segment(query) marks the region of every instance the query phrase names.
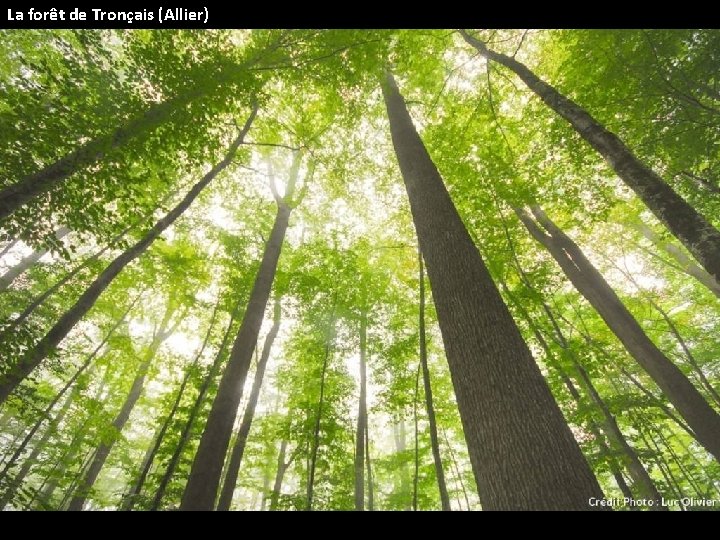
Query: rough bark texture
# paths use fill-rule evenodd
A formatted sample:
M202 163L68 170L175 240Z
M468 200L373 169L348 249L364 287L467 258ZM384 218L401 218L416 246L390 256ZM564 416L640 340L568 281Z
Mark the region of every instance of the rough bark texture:
M164 341L172 334L172 330L168 330L168 325L174 309L168 306L162 322L143 360L138 369L128 394L119 412L111 424L117 434L109 441L99 445L89 466L78 485L68 508L71 511L78 511L82 510L89 494L102 468L132 412L143 391L148 370L158 350Z
M34 251L22 259L16 264L8 269L0 278L0 292L4 291L10 287L14 280L34 265L45 255L49 252L49 249L43 249L38 251ZM54 234L57 240L60 240L70 232L70 229L66 227L60 227Z
M392 77L388 75L383 91L388 112L393 142L410 201L413 219L426 264L470 457L484 509L546 509L589 510L589 498L602 498L602 493L526 344L501 298L449 195L437 170L414 127L404 101Z
M217 510L222 511L230 510L233 495L248 436L250 432L266 369L272 346L280 328L281 307L279 297L275 301L273 324L266 337L260 357L257 364L253 385L232 451L220 495Z
M245 314L232 349L205 427L183 496L180 508L184 510L212 510L214 507L225 457L232 433L233 425L242 396L243 386L257 340L273 282L291 210L287 204L279 204L275 221L253 287Z
M720 280L720 232L704 217L682 198L657 174L647 166L613 133L607 130L602 124L576 103L542 80L523 64L511 57L491 50L481 41L461 29L464 39L488 60L496 62L510 69L555 112L569 122L579 135L595 149L608 163L629 188L633 190L649 209L690 252L715 280Z
M366 364L367 316L363 311L360 323L360 388L358 406L358 416L356 429L355 450L354 470L355 474L355 510L359 511L363 511L365 506L365 494L364 490L365 480L364 476L365 470L365 438L367 423L366 382Z
M91 308L101 294L127 265L138 257L188 208L203 189L222 171L230 164L257 114L257 107L255 107L238 136L230 146L223 160L214 166L199 182L195 184L181 202L155 224L143 238L112 261L84 292L71 308L66 311L58 321L38 343L22 357L18 363L0 381L0 404L4 402L8 396L57 346Z
M429 369L427 359L427 348L425 326L425 280L423 259L422 254L418 251L419 271L419 277L420 283L419 288L420 300L419 329L420 361L422 369L425 397L426 409L428 417L432 449L438 486L441 502L441 507L443 511L451 511L450 502L445 480L442 459L440 453L436 419L435 415Z
M552 222L538 206L532 206L533 214L546 232L524 211L517 210L518 215L532 236L546 247L575 287L590 303L636 361L654 380L695 434L696 439L716 458L720 457L720 417L681 371L656 347L602 276L582 252L579 247Z

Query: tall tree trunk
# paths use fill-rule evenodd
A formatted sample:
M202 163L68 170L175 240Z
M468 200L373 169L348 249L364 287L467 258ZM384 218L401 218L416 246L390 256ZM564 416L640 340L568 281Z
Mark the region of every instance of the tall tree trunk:
M369 422L366 422L365 427L365 450L366 458L367 480L368 493L367 502L367 507L368 511L374 511L374 486L372 470L372 464L370 452L369 431Z
M679 330L668 313L648 294L643 294L649 303L661 316L667 325L671 333L682 350L688 363L699 380L701 386L705 389L716 405L720 406L720 396L708 379ZM613 263L614 266L640 291L642 291L642 287L628 271Z
M179 439L156 491L150 510L158 510L168 486L177 468L184 450L190 441L195 421L200 413L201 409L211 385L219 372L225 356L224 354L234 323L238 316L241 305L239 301L235 306L212 366L203 380L200 389L180 434Z
M43 411L32 429L28 432L3 469L0 473L0 479L4 478L10 468L24 451L27 446L46 419L49 418L51 411L64 395L73 385L78 378L85 372L92 362L98 355L118 328L124 323L129 313L142 295L138 295L123 314L110 329L101 342L86 358L82 365L78 369L73 376L69 379Z
M686 274L694 278L708 289L718 298L720 298L720 282L699 266L689 257L685 253L681 248L671 242L663 240L660 236L647 225L643 223L634 223L629 225L641 234L653 244L671 256L678 265L679 269Z
M577 387L554 354L540 329L524 306L509 289L506 283L501 280L500 285L506 295L515 306L520 315L525 321L543 350L547 364L559 375L568 392L575 402L578 409L584 407L584 401ZM618 485L624 496L632 499L633 495L624 479L621 470L622 468L615 458L594 418L590 417L587 422L588 429L599 446L601 455L605 458ZM526 276L514 257L522 281L534 294L538 294L528 281ZM548 308L547 312L552 319L552 313ZM554 322L553 327L559 329ZM543 306L547 307L543 301ZM557 335L555 341L558 342Z
M337 291L333 298L333 303L328 320L325 341L325 348L320 381L320 393L318 403L318 408L315 417L311 449L310 451L308 469L308 479L306 497L306 511L312 510L314 491L314 486L317 458L320 442L320 432L323 409L326 380L326 375L333 346L335 323L335 312L337 301Z
M282 441L277 461L277 470L274 482L273 489L270 501L270 511L274 511L277 510L279 499L281 493L282 485L287 466L285 459L288 441L284 438Z
M407 497L405 501L405 510L416 510L416 503L417 499L416 492L416 484L415 480L418 476L419 461L418 430L414 431L414 456L413 487L410 486L410 476L408 466L408 462L402 455L407 449L407 441L405 423L402 410L398 417L393 420L393 436L395 448L395 454L402 457L395 472L393 491ZM416 380L416 389L419 389L419 378L420 366L418 365ZM413 410L417 410L416 405ZM415 414L413 418L418 418ZM417 392L415 395L417 401Z
M7 290L17 277L18 277L33 266L45 255L51 250L45 248L33 252L22 259L15 265L9 268L0 278L0 292ZM72 231L68 228L63 226L56 230L54 234L57 240L60 240Z
M358 416L356 430L354 467L355 475L355 510L360 511L364 511L365 507L365 495L364 491L365 483L365 437L367 429L366 368L367 315L364 310L361 315L360 326L360 388L358 406Z
M140 474L131 491L123 502L122 509L127 511L132 510L137 499L141 493L145 482L152 466L156 455L173 420L178 410L186 389L188 383L191 377L196 371L200 360L208 344L215 322L221 300L219 298L212 313L207 332L201 346L191 364L187 369L177 393L170 411L155 437L153 439L153 443L148 450L146 457L143 461L143 465Z
M575 287L595 309L631 355L654 380L695 434L697 440L716 458L720 458L720 417L681 371L656 347L599 272L584 255L578 246L553 223L538 206L532 206L532 212L547 233L524 211L517 210L518 215L532 236L546 247Z
M148 218L152 217L154 210L149 214L144 216L131 225L127 227L117 235L104 247L86 259L66 274L54 284L32 300L19 315L7 323L0 332L0 343L4 341L6 337L16 331L27 318L52 295L77 276L81 271L89 266L93 262L97 260L107 252L131 230ZM163 207L166 203L174 194L170 194L160 203Z
M630 445L620 429L614 416L605 402L601 397L583 366L575 363L575 369L581 381L593 403L603 414L603 420L602 425L606 434L615 447L620 449L630 475L633 480L633 485L637 490L642 498L655 501L655 505L650 509L657 510L667 510L660 503L662 497L634 449Z
M281 315L281 300L279 296L275 301L274 309L273 324L266 337L261 354L257 364L253 385L231 454L231 458L228 465L218 504L217 510L224 511L230 510L233 495L248 436L251 428L262 385L267 364L274 341L279 331Z
M17 245L20 240L20 238L19 237L15 237L6 244L0 252L0 260L14 247Z
M300 152L295 152L284 199L280 199L271 176L271 187L277 203L277 213L250 296L245 314L231 351L227 365L221 379L192 467L180 506L180 510L212 510L215 504L223 467L244 385L270 294L290 217L294 204L292 199L301 161Z
M416 370L415 388L413 402L414 439L414 464L413 477L412 500L412 511L418 511L418 502L419 462L419 417L418 413L419 385L421 366L419 361L417 372ZM401 472L401 489L403 493L405 492L404 479L405 478L404 463ZM396 451L401 448L397 441L402 440L402 445L403 451L405 446L404 439L404 432L402 438L403 439L396 438Z
M419 289L420 299L419 326L420 360L422 368L426 407L429 425L432 449L438 486L441 502L441 507L443 511L451 511L450 502L445 481L442 459L440 453L438 436L430 376L427 359L427 348L425 326L425 283L424 267L422 253L418 250L419 274Z
M231 84L233 80L249 68L262 60L266 52L277 49L281 44L281 39L239 65L230 66L202 85L194 87L163 102L151 105L145 112L133 118L109 134L99 136L85 143L76 150L45 166L38 171L20 178L18 182L0 191L0 222L37 196L59 185L73 174L100 160L111 151L133 140L149 134L169 119L173 113L182 109L192 102L211 93L221 86Z
M470 504L468 495L463 478L456 459L454 451L448 439L445 429L441 429L445 441L453 468L455 472L456 478L461 488L466 506L466 510L470 510Z
M657 174L646 165L613 133L609 131L585 110L540 78L523 64L511 57L488 49L486 44L460 29L464 39L489 61L494 61L510 69L550 108L570 123L577 133L604 158L624 183L635 192L648 208L693 255L709 274L720 281L720 232L704 217L682 198Z
M59 320L38 343L23 356L18 363L8 372L0 383L0 404L4 402L8 396L46 357L53 350L92 307L100 295L126 266L141 255L192 203L202 190L222 171L230 164L257 114L257 107L254 107L242 130L230 146L223 160L214 166L199 182L194 185L182 201L156 223L142 239L113 260L93 282L70 309L65 312Z
M13 499L18 488L20 487L33 466L37 458L46 448L47 443L56 430L57 426L61 424L68 412L77 394L72 391L68 396L55 417L50 423L40 439L36 443L31 452L25 459L21 468L11 481L3 496L0 500L0 509L4 508Z
M427 267L466 440L483 507L489 510L512 509L589 509L590 498L602 498L602 493L541 373L491 278L450 197L437 170L414 127L404 101L392 77L389 73L383 88L393 142L410 201L413 219Z
M172 334L174 329L168 330L169 323L174 311L174 306L171 301L167 307L163 320L153 339L143 360L139 366L129 392L119 412L111 424L116 433L110 441L100 443L91 463L82 479L79 483L68 508L71 511L81 511L94 484L111 451L118 439L133 410L143 391L147 373L154 358L161 345Z

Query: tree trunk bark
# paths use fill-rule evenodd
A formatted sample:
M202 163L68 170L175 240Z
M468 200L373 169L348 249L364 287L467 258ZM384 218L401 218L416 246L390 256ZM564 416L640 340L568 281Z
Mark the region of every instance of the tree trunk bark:
M76 396L75 392L71 392L68 396L55 417L50 423L40 439L34 446L32 451L25 459L21 468L11 481L3 496L0 500L0 509L4 508L14 497L17 490L22 484L41 452L45 450L47 443L67 414ZM6 467L7 470L12 464L10 461ZM35 424L36 428L41 422Z
M230 164L257 114L257 107L255 107L238 136L230 146L224 159L214 166L199 182L195 184L182 201L154 225L142 239L112 261L93 282L70 309L65 312L59 320L38 343L21 358L17 365L8 372L0 383L0 404L4 403L8 396L56 347L91 308L100 295L126 266L141 255L192 203L202 190L222 171Z
M428 417L432 449L441 504L442 511L451 511L450 502L445 481L442 459L440 453L436 420L434 408L432 390L427 359L427 348L425 326L425 280L422 253L418 250L420 303L419 324L420 360L421 363L425 395L426 409Z
M38 251L34 251L30 254L22 259L18 263L7 270L0 278L0 292L7 290L17 277L18 277L33 266L45 255L51 250L46 248ZM60 227L54 234L57 240L60 240L72 231L66 227Z
M50 415L51 411L64 395L73 385L78 378L85 372L92 362L98 355L118 328L124 323L129 313L140 298L139 294L128 308L112 327L100 343L87 357L75 374L70 378L44 410L39 419L25 437L3 469L0 473L0 479L4 478L10 468L23 452L35 434Z
M464 39L489 61L494 61L510 69L545 103L554 111L570 123L577 133L604 158L624 183L638 195L648 208L693 255L711 276L720 281L720 232L704 217L682 198L657 174L647 166L613 133L608 130L585 110L540 78L523 64L511 57L488 49L485 43L460 30Z
M510 300L516 307L521 316L526 322L545 354L546 363L559 375L568 392L575 402L579 409L584 405L582 396L571 378L567 373L552 351L541 330L523 305L512 293L504 281L500 281L500 285ZM594 418L590 417L587 422L588 429L599 446L601 455L605 458L622 494L632 500L633 495L623 477L620 465L615 458ZM517 269L522 281L533 293L537 294L537 292L528 280L515 255L513 247L513 257ZM553 328L560 331L547 305L543 302L546 312L553 322ZM557 334L554 339L563 349L558 336L562 336L562 343L566 343L562 334Z
M222 376L193 464L180 507L181 510L210 510L214 508L226 453L230 440L237 411L242 397L243 387L260 329L270 293L292 208L283 201L278 200L278 208L274 224L253 287L245 314L231 351L228 363Z
M179 440L168 463L166 470L161 479L153 500L150 510L155 511L159 509L166 490L176 470L183 452L192 436L192 429L200 412L212 382L219 372L224 359L224 353L234 322L238 316L241 305L239 301L234 308L231 317L212 366L203 381L180 435Z
M189 367L176 394L176 397L170 411L155 437L146 457L143 461L143 466L139 476L133 487L132 491L125 499L122 506L122 510L128 511L133 509L136 501L142 491L145 482L152 466L154 462L155 456L160 447L169 428L178 410L186 388L191 376L197 368L199 362L208 344L214 325L220 303L219 298L214 308L204 340L193 361Z
M260 53L240 64L229 68L210 80L210 84L193 88L161 103L152 105L143 113L133 118L110 134L97 137L85 143L76 150L35 172L22 177L18 182L0 191L0 222L37 196L60 184L73 174L100 160L109 152L143 135L150 133L165 122L176 111L185 107L193 101L211 93L220 86L230 83L232 79L253 65L261 61L266 51ZM276 42L267 49L274 49L280 45Z
M285 462L285 458L287 447L287 440L283 439L278 456L277 465L277 470L270 502L270 511L274 511L277 510L279 499L281 493L282 485L287 466Z
M369 422L366 422L365 427L365 450L366 458L367 480L368 491L367 506L368 511L374 511L374 487L372 469L372 465L370 453L369 432Z
M99 445L91 463L82 479L78 485L68 508L71 511L78 511L82 510L93 486L113 447L120 435L143 391L147 373L156 354L163 342L171 335L173 331L168 331L168 326L174 310L173 304L169 303L162 322L148 350L144 359L138 368L129 392L119 412L111 424L115 431L113 438L107 442L103 442Z
M532 212L547 233L543 232L538 224L524 211L517 210L518 215L532 236L550 252L574 286L591 304L630 354L654 380L695 434L696 439L716 458L720 458L720 417L681 371L658 349L597 270L584 255L578 246L553 223L538 206L532 206Z
M653 244L664 251L673 258L683 272L694 278L712 292L716 297L720 299L720 282L699 266L686 255L684 251L676 245L671 242L665 241L654 231L648 226L643 223L631 224L630 226L641 234Z
M31 314L51 296L69 282L85 268L89 266L93 261L98 260L101 256L112 248L114 244L120 240L131 230L147 218L152 217L152 211L148 216L144 216L135 223L125 228L122 232L117 235L104 247L94 254L90 256L74 268L54 284L32 300L22 312L15 318L9 321L0 332L0 344L4 341L6 337L16 330ZM171 194L161 202L161 207L170 199Z
M229 511L232 501L234 491L247 440L252 424L262 385L267 364L274 341L279 331L280 325L281 310L280 297L275 300L273 324L266 337L261 354L257 364L253 385L231 454L231 458L228 465L217 508L220 511Z
M365 468L365 436L367 429L366 377L366 345L367 315L363 310L360 322L360 387L358 407L358 415L356 431L354 471L355 471L355 511L364 511L365 507L365 492L364 494L365 480L364 476Z
M590 498L602 498L602 493L542 375L490 276L413 124L393 77L389 73L383 88L393 142L410 201L413 219L427 267L470 457L484 509L588 510Z
M333 346L335 322L335 312L337 301L337 293L334 293L333 303L328 321L323 363L321 372L320 389L320 394L313 432L312 444L309 458L307 491L306 498L306 511L312 510L315 475L318 451L320 443L320 432L324 400L324 396L327 370Z

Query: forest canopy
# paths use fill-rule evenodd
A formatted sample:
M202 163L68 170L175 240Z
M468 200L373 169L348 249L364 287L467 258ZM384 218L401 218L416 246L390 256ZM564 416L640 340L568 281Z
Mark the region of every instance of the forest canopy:
M720 30L58 30L0 30L0 510L714 510L720 505Z

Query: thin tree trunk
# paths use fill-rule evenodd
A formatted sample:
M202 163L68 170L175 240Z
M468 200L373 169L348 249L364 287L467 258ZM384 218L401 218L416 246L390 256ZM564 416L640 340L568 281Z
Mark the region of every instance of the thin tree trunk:
M286 439L283 438L277 460L277 470L270 502L270 511L274 511L277 510L279 499L281 493L282 485L287 466L285 462L285 457L288 443Z
M364 511L365 507L365 492L364 494L365 480L364 476L365 468L365 436L367 429L366 374L366 352L367 330L367 314L363 311L360 322L360 388L358 406L358 415L356 431L354 471L355 471L355 511Z
M100 160L111 151L124 145L130 141L150 133L169 119L174 112L182 109L195 100L211 93L220 86L229 84L236 77L261 60L267 51L262 51L241 64L232 66L210 79L210 84L204 84L188 90L161 103L151 105L145 112L135 117L109 134L97 137L85 143L76 150L35 172L20 178L18 182L0 191L0 222L37 196L59 185L75 173ZM281 44L279 40L266 49L271 51L277 49Z
M370 454L369 431L369 422L366 422L365 427L365 451L366 457L367 479L368 492L367 505L368 511L374 511L374 484L373 479L371 458Z
M518 215L532 236L550 252L574 286L590 303L636 361L655 381L696 435L696 439L716 458L720 458L720 417L681 371L658 349L597 270L584 255L578 246L553 223L538 206L533 206L532 210L535 217L547 232L543 232L538 225L525 211L517 210Z
M291 199L300 164L299 153L296 152L284 200L279 198L272 183L277 205L277 213L250 296L245 314L231 351L227 365L221 379L190 473L180 506L180 510L212 510L215 504L225 458L232 434L234 422L242 396L244 384L269 298L293 205Z
M169 302L164 317L142 362L138 368L129 392L119 412L111 424L115 431L115 436L109 441L100 443L89 467L78 486L68 508L71 511L78 511L82 510L93 486L110 453L132 412L143 391L147 373L154 358L161 345L173 333L173 329L168 330L168 326L174 310L174 305Z
M638 432L648 448L655 448L656 463L667 483L675 493L678 499L683 499L685 495L677 479L668 465L663 458L663 453L649 429L645 434L643 429L639 429ZM684 505L680 505L681 509L685 511Z
M218 511L226 511L230 510L234 491L247 440L252 424L262 385L267 364L274 341L279 331L280 325L281 310L280 297L275 299L273 324L266 337L261 354L257 364L253 385L232 451L217 507Z
M711 223L684 200L657 174L646 165L613 133L609 131L585 110L540 78L524 65L511 57L488 49L485 43L460 30L464 39L489 61L494 61L510 69L548 106L572 125L576 132L604 158L624 183L635 192L648 208L693 255L709 274L720 281L720 233Z
M4 402L8 396L56 347L91 308L100 295L126 266L141 255L192 203L199 194L214 178L230 164L257 114L257 107L254 107L242 130L230 146L223 160L214 166L199 182L194 185L182 201L154 225L142 239L112 261L85 291L71 308L67 310L53 327L32 349L28 351L4 378L0 385L0 404Z
M460 485L464 498L467 510L470 510L470 506L468 494L466 489L465 484L456 459L454 451L447 437L446 431L442 428L443 437L445 441L456 476L457 480Z
M415 483L413 483L413 489L410 488L410 479L407 466L408 462L404 459L400 462L399 475L399 490L402 495L409 495L406 504L405 510L416 510L414 503L416 498L414 494L415 492ZM401 415L395 422L393 426L393 431L396 454L403 454L406 450L406 437L405 420ZM416 389L419 389L419 377L420 367L418 363L418 368L416 378ZM415 440L416 444L415 451L415 456L419 457L419 450L417 446L417 431L415 431ZM413 478L417 478L417 472L416 470ZM419 464L419 458L414 461Z
M137 499L141 493L147 477L154 462L155 456L160 447L169 428L179 408L182 399L185 393L185 389L192 375L196 370L199 362L208 344L214 326L217 313L221 302L221 298L218 298L209 323L208 329L202 344L195 357L192 363L187 369L170 411L154 439L153 443L149 449L139 476L133 487L132 491L125 499L122 509L127 511L132 510Z
M686 274L694 278L712 292L716 297L720 299L720 282L699 266L689 257L685 253L681 248L671 242L663 240L657 233L644 223L632 223L629 226L636 230L652 243L672 257L677 264L679 269Z
M224 359L224 352L228 343L233 325L239 314L241 306L239 301L235 306L212 366L202 383L197 396L181 432L179 439L156 492L150 510L157 511L160 506L166 490L176 470L183 452L192 437L192 430L196 419L200 413L211 384L219 372Z
M75 392L71 392L67 397L56 416L50 423L40 439L36 443L31 452L25 459L21 468L11 481L3 496L0 500L0 509L4 508L14 497L17 490L21 485L30 471L40 453L46 449L46 445L50 438L55 432L58 425L63 421L69 410L76 396Z
M0 278L0 292L7 290L17 277L18 277L33 266L45 255L51 250L45 248L33 252L22 259L15 265L8 269ZM57 240L61 240L66 235L71 232L69 228L63 226L56 230L54 234Z
M86 358L82 365L78 369L73 376L69 379L43 411L40 415L40 417L33 427L26 435L21 443L15 451L0 473L0 479L4 478L10 469L22 454L27 446L46 419L50 417L50 413L57 403L61 400L63 396L73 385L80 376L85 372L92 362L98 355L118 328L124 323L129 313L142 295L138 295L123 314L110 329L101 342Z
M414 462L413 481L412 504L412 511L418 511L418 492L419 470L419 421L418 410L419 388L419 381L421 370L421 366L419 362L416 373L415 388L413 403L414 439ZM401 488L403 492L405 491L401 480Z
M324 401L326 376L333 345L335 321L335 312L337 301L337 293L335 293L333 299L333 303L328 320L323 363L321 372L320 387L320 393L318 403L318 407L315 419L308 471L308 481L306 499L306 511L312 510L314 490L314 485L317 457L320 441L320 432Z
M73 479L67 489L58 507L58 510L67 510L68 506L72 499L72 497L75 492L76 488L84 477L88 469L92 463L97 452L97 448L93 449L90 449L85 455L79 472Z
M152 217L154 210L148 216L144 216L135 223L127 227L120 233L113 238L107 245L97 252L86 259L70 271L53 285L32 300L22 312L15 318L7 322L7 325L0 332L0 343L4 341L8 335L17 330L24 321L51 296L69 282L94 261L99 259L105 253L111 249L114 244L120 240L131 230L147 218ZM166 197L161 203L161 207L170 199L173 194Z
M501 287L525 321L543 350L547 364L556 371L578 408L584 407L583 399L575 384L552 352L548 343L543 336L542 332L523 305L512 293L504 281L500 281ZM587 422L588 429L599 446L601 455L607 460L610 469L623 495L631 499L633 495L623 477L621 472L622 468L607 445L604 437L594 418L590 417ZM516 259L516 266L523 282L530 290L537 294L537 291L533 288ZM553 322L553 327L559 330L547 305L543 302L546 312ZM573 352L568 348L566 350L556 337L555 341L570 354ZM562 343L566 343L561 333Z
M590 509L589 500L602 497L602 493L541 373L490 276L413 124L393 77L389 73L383 88L393 142L410 201L415 226L427 267L466 440L483 507L489 510L512 509Z
M67 463L72 463L82 448L83 440L85 436L84 429L90 419L89 415L83 423L81 427L74 435L66 451L58 461L57 466ZM40 494L40 498L44 507L49 507L54 493L60 483L61 479L60 475L56 474L52 474L45 486Z
M422 253L418 250L419 274L419 291L420 297L419 328L420 360L422 369L426 407L428 417L432 449L438 486L441 502L441 507L443 511L451 511L450 502L445 481L442 459L440 453L436 421L430 377L427 359L427 350L425 326L425 280Z
M680 346L688 362L700 381L700 385L706 390L716 405L720 406L720 396L711 383L700 366L682 335L670 316L663 308L648 295L644 295L650 304L661 316L667 325L670 331ZM643 290L631 274L614 263L614 265L617 269L636 286L639 291Z

